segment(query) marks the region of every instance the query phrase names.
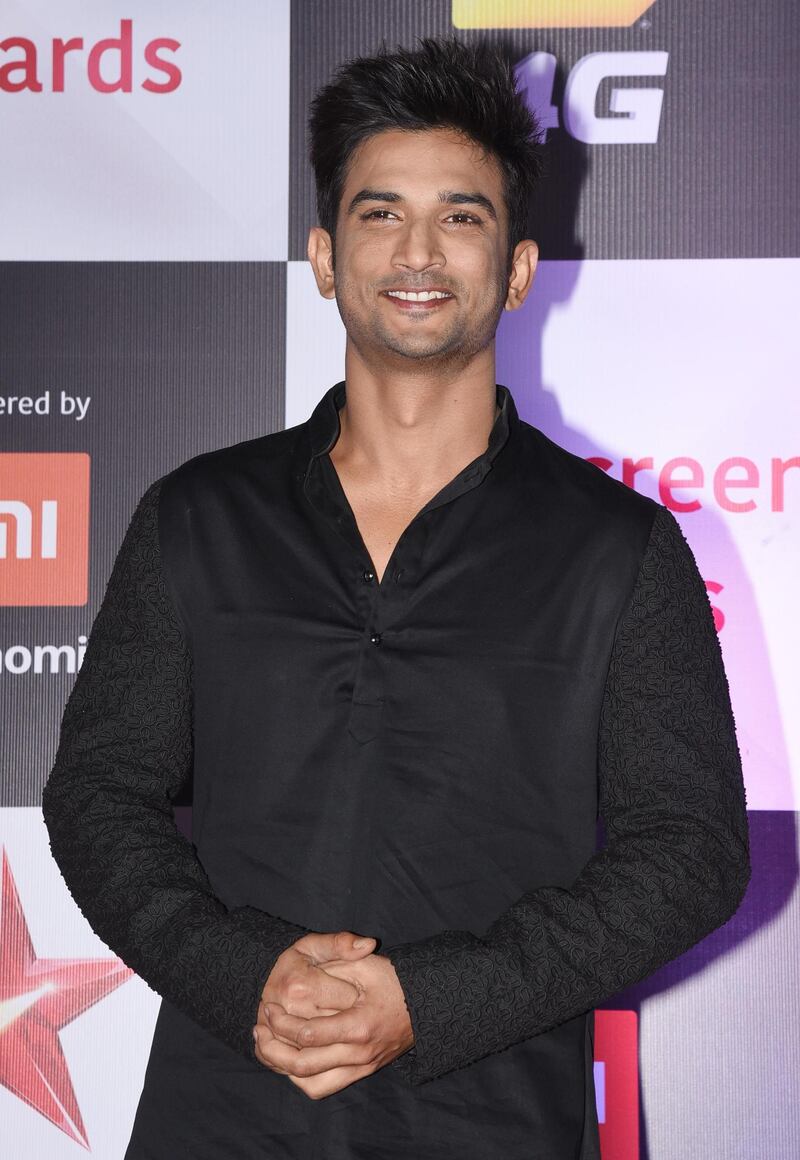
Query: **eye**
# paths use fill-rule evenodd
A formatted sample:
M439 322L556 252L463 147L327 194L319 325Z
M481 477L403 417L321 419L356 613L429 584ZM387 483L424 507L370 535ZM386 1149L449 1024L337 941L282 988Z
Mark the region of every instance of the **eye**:
M475 215L464 211L458 211L448 216L447 220L460 219L454 222L459 225L481 224L481 219Z
M376 210L369 211L361 215L361 220L371 220L369 219L384 221L396 216L391 211L384 209L374 209Z

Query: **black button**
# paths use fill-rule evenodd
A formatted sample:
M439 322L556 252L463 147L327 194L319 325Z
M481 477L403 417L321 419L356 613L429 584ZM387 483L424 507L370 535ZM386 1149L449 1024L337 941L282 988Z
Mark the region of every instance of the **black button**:
M369 569L365 569L362 573L362 578L365 583L371 583L375 578L375 573Z
M379 645L381 642L381 633L373 633L370 638L372 644Z

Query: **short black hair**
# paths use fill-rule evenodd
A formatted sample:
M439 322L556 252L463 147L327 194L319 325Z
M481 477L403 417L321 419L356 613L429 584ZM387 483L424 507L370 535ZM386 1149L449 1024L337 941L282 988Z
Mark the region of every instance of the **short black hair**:
M370 136L391 129L415 131L449 127L469 138L497 159L502 169L504 193L509 216L508 255L526 235L531 198L543 171L543 151L539 124L517 88L512 65L500 49L482 42L463 43L453 38L419 38L417 49L387 49L385 43L376 55L356 58L339 65L330 82L321 88L311 102L309 121L310 157L315 176L319 224L334 238L339 206L350 160L357 147Z

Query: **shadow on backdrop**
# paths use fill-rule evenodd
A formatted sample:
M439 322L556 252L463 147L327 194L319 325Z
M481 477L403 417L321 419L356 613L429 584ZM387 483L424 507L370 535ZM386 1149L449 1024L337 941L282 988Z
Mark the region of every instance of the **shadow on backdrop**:
M566 423L558 399L558 383L544 382L543 338L551 312L567 309L580 279L585 246L576 235L577 209L590 162L586 146L558 130L548 139L549 170L554 180L544 183L538 203L532 207L530 236L539 242L542 260L531 294L522 309L503 316L497 338L497 380L511 389L521 417L564 448L583 458L602 457L616 464L637 449L619 451L600 441L598 432L589 433ZM726 924L642 982L621 992L602 1004L602 1008L634 1010L642 1020L644 1002L693 977L776 919L791 898L798 876L796 817L794 811L750 811L752 878L740 909ZM738 613L748 621L749 687L759 689L762 736L770 736L770 763L763 768L773 783L780 782L782 800L791 800L789 764L769 656L753 587L724 520L706 505L695 522L698 537L711 544L728 577L735 577L743 599ZM646 1107L642 1103L641 1060L640 1054L640 1159L648 1160ZM657 480L652 472L639 471L640 489L651 495L657 493ZM626 341L621 319L614 316L610 322L620 330L620 342ZM605 433L614 432L614 414L609 413ZM591 368L587 366L587 391L592 390ZM604 844L602 824L598 825L598 845ZM548 260L548 254L558 255L558 260Z

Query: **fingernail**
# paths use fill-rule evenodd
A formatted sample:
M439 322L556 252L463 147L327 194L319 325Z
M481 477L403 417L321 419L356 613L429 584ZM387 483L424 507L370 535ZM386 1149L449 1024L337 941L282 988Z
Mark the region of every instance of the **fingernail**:
M361 948L367 945L371 940L370 938L366 938L362 937L354 940L353 944L354 948Z

